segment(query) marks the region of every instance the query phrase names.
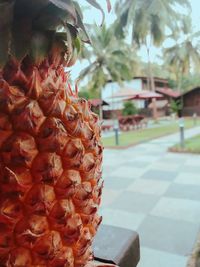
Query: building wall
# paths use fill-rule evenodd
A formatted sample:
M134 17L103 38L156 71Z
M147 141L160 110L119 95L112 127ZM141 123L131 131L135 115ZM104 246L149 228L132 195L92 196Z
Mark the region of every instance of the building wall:
M184 95L184 105L185 107L200 106L200 88L199 88L195 90L190 92L190 93Z
M155 89L158 88L158 89L160 88L164 88L168 87L168 81L162 81L155 79L154 78L154 83ZM148 88L148 81L147 79L143 79L142 82L142 89L146 90L150 90L149 89L151 90L151 82L149 80L149 86L150 88Z
M184 107L183 110L183 116L193 116L194 114L198 114L196 115L200 116L200 106L196 106L192 107Z
M198 88L188 93L183 96L184 106L183 114L187 116L192 116L195 112L198 115L200 115L200 88Z

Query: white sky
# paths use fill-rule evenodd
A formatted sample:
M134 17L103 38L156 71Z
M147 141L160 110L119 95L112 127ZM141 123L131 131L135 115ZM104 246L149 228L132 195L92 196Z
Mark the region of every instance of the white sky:
M194 31L199 30L200 30L200 11L199 13L200 7L200 0L189 0L190 3L192 8L191 17ZM84 11L85 22L89 23L93 23L100 24L101 22L101 17L102 19L100 12L94 8L92 8ZM78 62L72 67L71 72L71 76L72 80L75 80L78 76L81 70L87 66L88 62L86 61L82 63ZM108 14L106 10L106 2L105 0L101 0L101 5L102 5L104 9L106 14L105 23L108 25L112 23L115 19L114 10L114 8L113 8L112 12ZM159 62L158 56L161 55L161 50L153 47L151 50L151 60L154 61ZM141 56L142 60L147 61L146 53L146 49L142 48L141 48L138 54ZM173 44L169 42L171 41L166 41L168 42L165 42L164 46L169 46ZM117 0L111 0L111 3L113 7L116 1ZM82 3L83 0L81 0Z

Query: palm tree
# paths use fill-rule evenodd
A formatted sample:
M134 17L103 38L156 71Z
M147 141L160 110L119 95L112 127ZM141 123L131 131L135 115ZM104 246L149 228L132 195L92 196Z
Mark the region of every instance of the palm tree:
M119 18L119 22L116 28L116 34L123 34L125 29L127 25L132 25L132 41L135 46L140 47L143 45L146 47L148 62L149 75L149 79L148 85L150 89L154 91L155 87L152 73L150 57L150 47L153 45L160 46L164 40L166 36L166 30L168 29L175 30L178 26L177 21L180 20L180 16L175 9L175 4L179 4L183 6L190 7L188 0L128 0L118 0L116 7L116 12Z
M198 69L200 66L200 44L199 39L200 35L200 31L194 32L192 32L191 20L189 18L185 17L184 17L182 22L183 24L183 36L180 36L180 34L175 33L174 38L175 44L172 46L168 48L164 49L164 54L165 64L167 64L172 70L175 74L178 87L178 90L182 88L183 77L190 74L192 67L196 67Z
M183 41L179 43L177 43L171 47L164 50L164 54L166 63L170 65L175 72L178 86L179 89L181 89L181 84L183 76L189 74L191 69L191 66L194 65L199 67L200 61L200 48L199 44L194 44L192 39L198 35L200 38L200 32L197 33L194 33L189 36Z
M101 90L108 80L116 81L121 82L119 81L127 80L131 79L133 75L133 71L137 64L137 58L131 46L127 44L122 40L116 38L113 31L114 27L111 25L108 29L104 24L101 28L97 27L93 28L93 34L91 34L92 50L84 50L82 54L84 59L85 55L87 59L90 58L89 65L81 72L79 76L79 80L83 80L87 76L88 81L87 85L87 89L90 90L95 91L96 96L100 96ZM91 53L92 57L88 57L88 53Z
M191 69L195 67L195 68L199 69L200 67L200 42L199 44L200 31L194 32L192 32L192 29L191 20L186 17L184 17L182 22L183 24L183 31L184 35L180 39L180 34L175 33L174 38L175 44L172 46L168 48L164 49L164 52L165 64L167 64L175 74L176 78L177 86L179 90L183 91L182 84L183 86L183 80L184 76L189 76ZM181 97L180 106L180 110L182 110L183 106L183 97Z

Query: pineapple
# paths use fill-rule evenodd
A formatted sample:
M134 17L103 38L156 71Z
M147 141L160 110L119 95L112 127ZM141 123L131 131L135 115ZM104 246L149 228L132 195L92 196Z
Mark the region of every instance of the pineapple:
M91 244L102 218L97 214L102 188L101 176L102 148L100 140L100 128L97 116L92 112L86 100L78 98L77 90L72 92L69 82L69 74L64 71L66 66L70 66L74 63L80 48L81 38L87 41L88 37L82 22L81 11L77 2L58 0L0 0L0 34L0 179L0 267L77 267L86 266L92 258ZM94 4L95 1L87 1Z

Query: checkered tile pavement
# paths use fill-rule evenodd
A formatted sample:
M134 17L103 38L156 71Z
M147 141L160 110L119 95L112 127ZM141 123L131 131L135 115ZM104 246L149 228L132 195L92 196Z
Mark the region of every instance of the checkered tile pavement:
M200 156L196 155L171 153L167 152L167 148L178 142L179 138L178 134L176 134L161 138L124 150L105 150L104 159L103 177L105 181L105 184L100 212L103 216L103 223L135 230L139 233L141 245L141 260L138 267L186 267L189 256L191 252L200 227ZM200 127L186 131L188 137L192 136L200 132Z

